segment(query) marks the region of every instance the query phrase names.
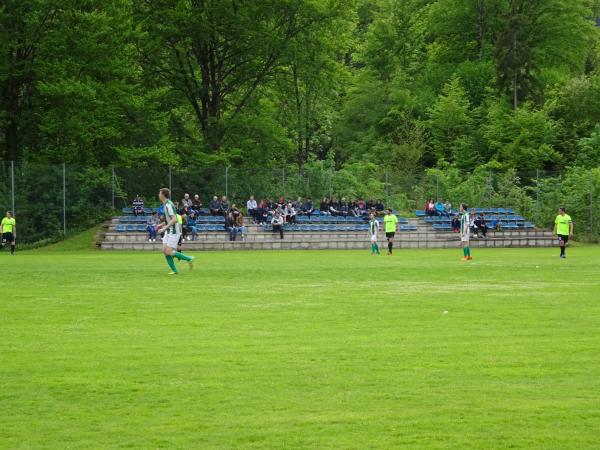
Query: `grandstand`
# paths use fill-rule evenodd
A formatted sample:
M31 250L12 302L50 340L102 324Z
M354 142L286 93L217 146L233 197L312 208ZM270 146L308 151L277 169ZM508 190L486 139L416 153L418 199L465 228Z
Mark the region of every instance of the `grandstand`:
M359 249L368 248L368 223L365 217L336 217L321 215L317 210L311 217L299 216L295 224L285 224L285 237L282 241L273 231L270 224L254 224L246 217L247 232L244 240L229 241L228 233L224 230L224 217L207 215L207 211L201 211L206 215L201 215L196 219L198 235L196 241L185 241L185 248L189 250L244 250L313 249ZM476 208L476 212L484 214L490 228L486 238L472 240L472 247L550 247L553 243L551 231L538 229L530 222L510 208ZM451 248L460 246L457 236L453 233L449 218L439 217L426 217L424 211L417 211L414 218L399 218L399 232L395 239L395 248ZM123 215L115 217L105 225L101 248L105 250L157 250L163 245L160 241L153 243L148 242L146 236L146 216L133 216L130 208L123 208ZM380 244L386 243L384 233L380 233ZM501 232L494 229L496 224L500 225ZM145 213L150 214L153 210L146 208Z

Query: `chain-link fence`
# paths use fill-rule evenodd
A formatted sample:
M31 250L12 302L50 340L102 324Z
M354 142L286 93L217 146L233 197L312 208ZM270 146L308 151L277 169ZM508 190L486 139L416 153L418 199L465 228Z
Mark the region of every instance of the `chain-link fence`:
M416 173L396 173L385 168L361 164L347 166L337 171L320 161L303 167L245 168L221 166L173 168L165 166L126 168L94 168L65 165L44 165L0 161L0 207L3 211L14 210L18 225L19 242L35 242L55 239L98 223L121 211L125 207L129 207L138 193L148 207L158 206L157 194L160 187L171 187L174 200L180 200L185 193L198 194L204 207L208 207L211 197L226 195L230 202L243 207L251 194L258 200L311 198L316 208L324 197L340 199L379 201L396 209L404 216L414 216L415 209L422 209L427 199L450 201L456 208L461 201L473 207L512 208L540 227L551 228L559 206L565 206L574 220L577 238L597 240L600 235L600 169L572 168L560 173L507 170L478 169L467 175L453 168L432 169Z

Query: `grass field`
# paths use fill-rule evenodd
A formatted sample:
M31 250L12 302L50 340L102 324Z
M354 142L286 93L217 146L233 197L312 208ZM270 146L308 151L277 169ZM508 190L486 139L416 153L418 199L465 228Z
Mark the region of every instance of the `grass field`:
M287 449L484 448L598 448L600 424L600 247L571 247L568 260L558 260L558 249L479 250L470 264L459 261L461 250L398 251L394 257L370 257L367 251L197 253L197 270L167 278L167 267L160 253L103 253L89 250L86 239L72 247L60 245L11 257L0 253L0 448L62 449L67 448Z

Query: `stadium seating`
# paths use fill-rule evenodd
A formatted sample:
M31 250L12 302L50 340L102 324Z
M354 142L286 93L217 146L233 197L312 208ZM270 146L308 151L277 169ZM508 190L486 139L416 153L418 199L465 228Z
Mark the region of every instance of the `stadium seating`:
M529 222L521 215L516 214L512 208L473 208L477 215L483 214L489 228L492 229L498 225L505 230L535 230L535 224ZM452 231L451 222L453 217L427 216L423 210L417 210L415 214L417 218L422 219L426 223L432 225L433 230L438 231ZM458 211L453 211L452 216L458 214Z

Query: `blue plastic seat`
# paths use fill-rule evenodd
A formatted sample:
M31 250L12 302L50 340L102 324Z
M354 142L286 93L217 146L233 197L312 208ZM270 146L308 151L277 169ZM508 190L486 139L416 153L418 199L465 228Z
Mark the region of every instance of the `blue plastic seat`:
M122 209L123 214L133 214L133 208L129 207L126 207Z

